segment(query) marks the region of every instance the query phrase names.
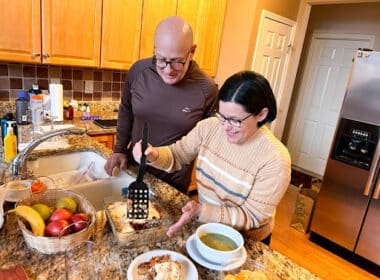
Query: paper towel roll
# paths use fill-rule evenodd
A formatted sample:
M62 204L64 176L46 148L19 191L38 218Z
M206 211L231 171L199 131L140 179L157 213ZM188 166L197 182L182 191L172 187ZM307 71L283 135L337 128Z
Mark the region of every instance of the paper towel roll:
M50 110L51 110L50 114L53 121L63 121L63 88L62 84L49 84L50 102Z

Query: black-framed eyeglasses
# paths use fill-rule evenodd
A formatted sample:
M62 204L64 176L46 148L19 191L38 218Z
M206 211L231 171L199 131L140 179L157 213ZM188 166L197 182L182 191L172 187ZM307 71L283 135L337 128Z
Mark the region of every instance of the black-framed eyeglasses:
M168 63L172 69L178 71L180 71L184 69L184 65L185 65L189 57L191 50L187 53L186 59L183 61L177 60L179 59L167 60L163 58L157 58L155 54L153 57L153 63L159 70L163 70L167 67Z
M254 114L250 114L244 118L239 120L231 118L228 118L221 114L222 113L216 112L215 115L219 120L219 121L223 123L228 122L230 125L238 128L241 127L241 123L253 115Z

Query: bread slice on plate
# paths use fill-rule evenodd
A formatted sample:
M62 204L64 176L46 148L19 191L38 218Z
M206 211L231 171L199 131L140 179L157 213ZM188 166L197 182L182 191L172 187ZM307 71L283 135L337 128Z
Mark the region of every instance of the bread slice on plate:
M159 256L152 257L149 261L138 264L138 273L141 278L139 280L178 280L182 279L182 267L180 262L172 260L170 255L163 255Z

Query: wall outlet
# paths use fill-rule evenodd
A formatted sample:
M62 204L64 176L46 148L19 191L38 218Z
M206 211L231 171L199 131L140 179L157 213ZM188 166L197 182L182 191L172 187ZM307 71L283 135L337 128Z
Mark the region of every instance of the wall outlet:
M94 83L92 80L85 80L85 93L93 93Z

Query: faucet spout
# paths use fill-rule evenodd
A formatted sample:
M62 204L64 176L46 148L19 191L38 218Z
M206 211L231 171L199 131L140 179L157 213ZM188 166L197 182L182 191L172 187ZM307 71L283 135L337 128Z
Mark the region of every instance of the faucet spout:
M20 179L27 179L27 162L26 158L38 145L50 138L61 135L81 135L85 133L85 129L75 128L70 128L68 129L62 129L53 131L46 133L35 139L26 146L25 149L20 152L13 160L11 165L12 171L12 177Z

